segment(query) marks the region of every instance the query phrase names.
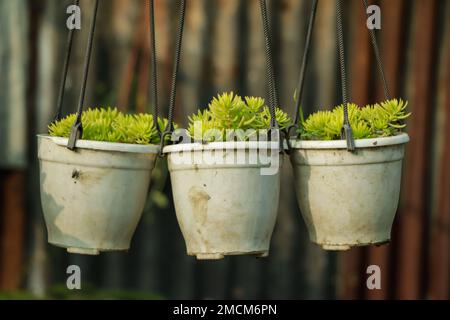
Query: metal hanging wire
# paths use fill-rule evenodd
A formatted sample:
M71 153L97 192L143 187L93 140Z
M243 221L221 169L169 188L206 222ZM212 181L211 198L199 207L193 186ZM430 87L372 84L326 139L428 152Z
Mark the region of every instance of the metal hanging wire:
M174 129L174 125L173 121L176 97L176 90L178 73L181 54L184 26L185 15L186 9L186 0L181 0L181 5L179 17L179 22L176 43L174 62L174 67L172 75L171 90L169 103L168 118L168 124L164 130L161 134L160 151L160 156L162 156L162 152L166 141L166 136L171 135Z
M343 31L342 12L342 0L337 0L336 4L337 24L337 37L339 54L339 58L341 81L344 116L344 121L341 133L341 137L347 141L347 147L349 151L355 150L354 140L348 114L348 103L347 84L345 64L345 57ZM304 81L310 48L311 36L317 8L318 0L313 0L309 21L304 52L297 91L298 95L296 101L296 109L295 121L293 125L288 128L288 136L293 128L297 128L300 115L300 109L303 93ZM382 61L374 29L369 29L371 40L371 44L375 55L378 68L383 85L385 97L388 101L390 99L390 95ZM362 0L367 17L369 17L368 10L368 0Z
M308 63L309 59L310 47L313 29L317 10L318 0L313 0L308 23L307 32L304 51L303 54L300 73L299 80L296 93L295 108L295 116L293 125L288 128L288 137L290 137L291 131L293 129L297 129L300 118L300 112L303 95L304 83Z
M82 114L86 88L92 52L93 44L93 40L95 32L96 23L99 4L99 0L95 0L95 1L92 19L89 35L85 59L84 63L84 67L82 83L79 99L76 121L72 127L71 133L69 138L67 148L71 150L75 149L77 139L82 138L83 127L82 124Z
M162 134L158 122L158 110L159 112L157 93L157 75L156 52L155 22L154 17L154 0L149 0L150 28L150 43L152 52L151 71L151 86L154 93L153 97L154 111L154 125L161 134L162 138L161 146L163 145L164 137L173 132L173 118L175 105L176 91L176 82L179 66L185 14L186 8L186 0L181 0L181 5L180 20L177 40L173 75L172 76L172 86L171 90L168 117L169 123ZM99 5L99 0L95 0L84 63L82 83L78 104L76 120L72 127L68 142L67 148L71 150L75 150L76 141L82 137L83 130L82 119L83 108L93 46L93 40L95 33L96 24ZM54 121L59 120L61 116L65 85L67 77L70 58L72 50L74 31L70 29L67 42L66 52L58 98L57 111ZM79 6L79 0L75 0L73 4Z
M267 72L269 91L269 107L271 118L270 125L270 129L274 129L278 127L276 119L276 109L278 106L278 98L276 82L276 77L274 68L273 63L272 44L271 39L271 32L268 19L267 12L266 0L260 0L261 15L262 19L264 35L265 39L265 48L267 68Z
M375 33L375 30L369 28L369 31L371 39L371 44L374 51L375 56L377 63L378 68L383 85L384 94L387 101L388 100L390 99L390 93L388 88L388 84L385 75L384 68ZM368 8L368 1L366 0L362 0L366 15L369 17Z
M62 113L63 102L64 98L65 88L70 60L72 49L74 35L75 29L73 28L69 30L67 41L66 50L66 54L64 62L60 85L59 90L57 104L57 111L54 117L52 122L59 121ZM72 4L78 7L80 0L75 0Z
M341 83L344 115L343 124L341 131L341 139L345 139L347 144L347 151L355 151L355 144L352 130L349 119L348 110L348 105L347 84L345 64L345 54L343 33L342 10L342 0L337 0L336 3L337 27L337 35L340 67Z
M154 0L148 0L149 8L150 45L151 49L151 88L150 92L153 92L153 97L152 101L154 110L153 118L155 127L160 135L161 133L161 129L158 122L158 113L159 109L158 104L157 78L157 72L156 49L156 42L155 27L154 4Z

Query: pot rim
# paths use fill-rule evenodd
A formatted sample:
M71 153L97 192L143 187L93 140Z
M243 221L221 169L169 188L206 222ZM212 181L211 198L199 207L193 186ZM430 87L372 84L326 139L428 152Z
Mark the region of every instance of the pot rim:
M382 137L366 139L355 139L355 148L371 148L403 144L407 143L410 139L407 133L401 133L395 136L387 137ZM293 149L346 149L347 145L345 140L329 140L331 141L323 140L291 140L291 145Z
M194 151L217 150L246 150L244 149L252 150L263 149L280 150L280 143L277 141L272 142L264 141L227 141L225 142L216 142L202 143L198 142L190 143L182 143L173 145L165 146L163 149L163 153L173 153L185 151Z
M158 145L151 144L147 145L132 144L124 143L110 142L100 141L86 140L80 139L76 141L76 148L93 150L110 151L124 152L133 153L141 153L146 154L150 153L154 154L158 154L160 149ZM46 134L39 134L36 136L40 139L47 139L51 140L56 144L60 146L66 147L68 143L68 138L50 136Z

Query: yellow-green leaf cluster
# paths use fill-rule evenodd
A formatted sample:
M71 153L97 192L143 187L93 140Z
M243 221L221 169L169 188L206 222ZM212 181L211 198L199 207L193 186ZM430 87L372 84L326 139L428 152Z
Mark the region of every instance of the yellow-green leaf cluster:
M155 144L159 143L160 139L159 133L154 125L154 120L152 115L143 113L135 114L123 114L116 108L90 108L83 112L82 117L83 132L82 139L87 140L137 144ZM66 137L70 136L71 129L76 119L76 114L71 114L49 125L48 129L51 136ZM159 128L164 128L167 124L167 120L158 118Z
M189 121L188 132L190 136L197 140L201 140L206 142L227 140L230 136L234 136L241 140L246 140L250 137L244 131L251 129L255 130L270 129L270 111L263 98L257 97L247 97L243 98L231 92L221 94L213 98L206 109L190 116ZM276 119L280 129L286 128L291 124L291 120L287 114L280 109L276 107Z
M360 139L382 137L392 136L398 134L406 125L402 122L412 114L406 112L407 102L400 99L393 99L360 108L355 104L348 104L349 119L355 139ZM341 104L330 111L318 111L312 114L305 120L301 120L299 127L299 135L301 139L310 140L337 140L341 139L340 135L343 122L343 107Z

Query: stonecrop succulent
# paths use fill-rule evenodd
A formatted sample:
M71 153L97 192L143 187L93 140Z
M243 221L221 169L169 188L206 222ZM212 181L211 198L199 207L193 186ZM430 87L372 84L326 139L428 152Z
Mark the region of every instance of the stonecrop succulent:
M117 108L90 108L83 112L82 117L83 132L82 139L87 140L137 144L156 144L160 142L160 136L154 124L154 120L152 115L143 113L135 114L123 114ZM64 118L49 125L48 127L50 136L66 137L70 136L71 129L76 119L76 114L70 114ZM158 118L159 127L164 129L167 124L167 120Z
M398 134L406 126L402 121L409 117L411 113L406 113L407 102L395 99L382 102L360 108L354 103L348 105L348 111L350 124L352 128L354 139L361 139L392 136ZM310 140L337 140L341 139L341 130L343 122L343 107L341 104L330 111L318 111L312 114L305 120L300 120L298 133L301 139Z
M205 142L230 140L230 137L235 137L239 140L247 140L250 134L254 134L256 130L269 129L271 118L269 109L263 98L257 97L245 97L244 99L238 95L231 93L224 93L213 98L207 109L200 111L190 116L188 130L189 135L196 140L206 141ZM276 119L280 129L287 128L291 123L290 117L280 109L276 107Z

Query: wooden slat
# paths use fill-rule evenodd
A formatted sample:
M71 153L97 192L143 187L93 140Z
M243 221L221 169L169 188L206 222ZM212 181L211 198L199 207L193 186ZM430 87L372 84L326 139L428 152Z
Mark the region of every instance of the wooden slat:
M272 277L278 281L271 281L267 288L267 298L292 298L301 297L305 292L305 284L298 270L306 269L311 259L307 259L309 251L305 250L305 245L309 240L297 205L292 178L292 168L286 156L281 171L281 188L277 224L272 239L270 256L267 261L270 280ZM293 115L294 95L298 80L302 55L301 50L304 46L307 20L302 18L306 12L305 6L310 4L306 2L290 0L272 1L269 8L272 19L273 48L276 70L277 87L279 96L279 102L283 109ZM253 36L262 38L262 29L261 18L259 29ZM312 276L308 279L321 281L323 277L316 277ZM313 272L320 274L324 269L316 268ZM260 14L259 9L256 14Z
M277 16L279 16L278 30L278 43L273 44L275 49L277 47L279 71L277 75L280 105L286 111L291 115L295 115L293 95L298 83L302 56L305 44L306 32L306 27L309 17L307 18L311 6L310 1L284 0L277 3ZM318 41L316 38L312 41Z
M368 35L368 31L365 27L365 21L364 12L359 1L353 1L349 7L351 11L349 15L355 18L350 20L351 26L352 38L347 42L351 43L351 47L347 50L348 62L350 73L349 77L350 81L349 85L351 94L351 100L360 105L364 105L369 102L370 94L369 89L369 85L371 77L371 64L373 61L373 55L371 51ZM365 286L365 282L364 277L365 253L363 248L354 248L349 251L339 254L339 268L338 291L338 297L344 299L355 299L360 298Z
M404 1L399 0L397 1L384 1L381 3L382 21L382 29L377 33L378 37L378 42L381 47L381 53L390 92L393 97L398 97L400 87L398 83L401 79L400 73L402 69L401 64L406 62L401 60L402 54L402 36L404 32L402 22L398 17L404 15L405 9ZM390 277L391 271L391 250L396 242L382 246L367 248L367 256L366 265L378 265L381 270L381 290L370 290L366 289L365 297L369 299L389 299L392 285ZM381 79L374 59L372 59L373 67L372 69L375 74L375 80L378 88L375 100L380 101L385 100ZM368 30L364 28L366 33L368 38ZM374 55L371 48L372 57ZM392 233L396 232L395 228Z
M246 90L245 94L255 96L266 97L266 68L265 70L266 62L264 52L264 40L262 36L262 27L258 1L256 0L249 0L245 2L246 8L247 37L245 63L246 69L245 80Z
M241 5L238 20L240 28L236 46L237 59L236 64L236 83L233 84L240 95L260 95L265 97L265 81L254 81L264 79L264 74L265 59L264 55L256 54L253 55L249 52L256 52L262 43L260 35L262 31L261 27L259 7L257 1L240 1ZM251 298L261 298L264 296L263 283L261 280L263 276L262 270L268 268L268 263L267 259L258 259L250 257L238 257L231 259L228 273L230 284L228 293L229 297L234 299ZM260 75L262 70L262 78L256 78ZM261 61L262 65L256 63Z
M430 131L431 115L433 111L432 98L432 79L434 63L435 38L436 34L435 22L437 18L436 1L415 1L412 56L412 72L411 76L413 80L410 104L413 115L409 122L409 132L411 140L408 146L405 163L403 199L398 218L399 226L399 246L396 264L396 278L398 282L395 297L402 299L417 299L423 297L422 284L424 280L423 275L424 244L427 240L425 233L427 229L427 217L428 213L426 200L429 162L428 154L430 150Z
M282 297L298 299L315 299L326 296L334 296L334 290L330 288L329 268L334 260L316 245L311 243L304 221L298 208L292 174L292 168L286 156L281 178L282 184L280 198L280 206L278 224L274 237L272 255L274 260L270 261L274 278L283 279L279 285L271 285L268 289L277 288L271 297ZM280 105L293 116L295 114L293 97L298 83L302 56L305 45L306 32L312 1L284 0L286 1L275 2L276 14L274 25L278 26L277 31L278 41L274 44L278 57L278 84ZM311 50L304 91L303 108L315 109L308 94L313 88L313 51ZM312 38L313 45L319 48L321 44L320 38ZM276 267L281 263L281 268ZM319 15L323 14L319 11Z
M0 38L0 68L2 75L0 83L0 166L11 168L24 168L27 164L26 141L26 89L28 68L27 63L28 58L27 51L29 48L27 41L25 41L27 34L27 23L23 23L22 19L26 19L26 14L28 9L26 1L2 1L0 4L0 11L5 15L1 18L0 27L2 36Z
M206 78L211 76L210 72L212 66L211 59L207 56L211 50L214 43L221 42L220 34L216 35L211 28L217 28L214 23L216 11L217 10L211 1L203 0L188 2L188 7L185 24L185 29L183 42L182 61L181 65L182 75L179 81L180 92L179 97L180 101L184 101L180 105L180 112L181 122L186 123L187 117L193 113L199 108L207 107L209 100L216 94L213 81ZM223 56L219 51L218 53L218 59Z
M39 192L35 191L39 189L39 175L37 161L37 141L35 135L38 131L38 114L42 111L37 103L38 89L35 84L40 81L39 74L39 42L40 28L43 17L43 12L50 6L55 4L40 2L29 2L28 13L29 24L28 27L29 59L28 63L27 96L27 134L28 168L26 176L26 186L27 218L28 226L27 230L30 230L28 245L30 253L26 262L27 268L26 278L27 283L26 286L30 293L40 297L44 296L49 283L49 270L48 255L46 249L46 231L43 222Z
M433 218L431 225L432 238L431 239L431 257L429 261L429 271L428 275L429 279L428 284L427 298L436 299L450 299L450 202L450 146L444 142L444 148L441 160L438 187L437 215ZM450 91L442 86L441 88L445 94L445 120L444 137L450 137ZM450 42L448 38L450 34L448 28L446 31L446 54L444 54L446 66L446 75L443 80L445 84L450 84ZM447 12L450 11L450 6L447 2ZM447 20L447 27L450 26Z
M141 10L145 13L141 16L142 24L142 30L140 40L141 45L140 49L139 66L137 78L136 106L136 112L150 112L154 109L150 109L149 103L150 69L151 55L154 54L150 52L150 31L149 27L150 25L149 4L148 0L141 3Z
M238 58L240 38L239 29L239 23L240 13L243 8L243 3L238 0L228 0L226 1L217 1L214 7L209 12L213 17L210 22L210 27L214 37L211 41L211 49L212 87L215 95L224 91L239 91L238 84L239 69L241 65ZM201 282L199 287L201 294L197 293L200 298L225 298L228 294L229 286L228 277L233 276L230 272L230 259L238 260L239 258L228 257L221 261L198 261L196 264L197 272L201 273ZM193 51L192 42L187 48ZM191 113L198 106L191 106ZM196 78L200 78L199 73ZM191 74L189 77L195 76Z
M131 92L136 73L139 58L139 54L142 50L144 42L144 35L148 35L148 27L146 23L147 22L145 18L146 8L145 2L142 2L141 6L140 4L141 13L138 20L137 27L134 31L133 36L133 45L128 57L127 63L124 69L124 73L122 77L123 81L119 89L118 108L125 112L129 105ZM148 70L148 64L146 70Z
M18 290L21 284L23 273L23 260L25 221L25 197L27 193L25 191L25 176L23 172L19 171L7 171L0 174L1 191L0 213L1 225L0 235L1 239L0 244L0 291L11 291Z
M336 38L335 5L334 1L319 1L317 9L317 15L314 30L312 36L314 40L312 43L312 48L314 53L311 57L311 70L314 77L306 84L309 89L305 89L305 98L309 101L311 101L311 105L305 105L305 113L314 111L318 108L323 109L328 109L341 102L340 91L338 86L339 80L337 70L337 55L338 55Z
M347 56L348 71L350 69L349 82L349 86L351 90L351 100L361 106L363 106L370 102L371 96L370 86L372 75L373 77L372 71L376 69L371 67L373 62L374 64L373 53L370 44L369 34L366 25L366 18L361 1L352 1L349 8L351 11L345 16L353 18L349 19L350 25L349 33L343 36L348 36L347 40L350 44L349 49L346 50Z

